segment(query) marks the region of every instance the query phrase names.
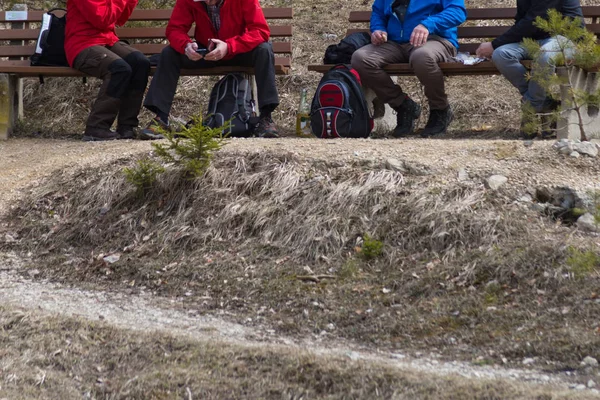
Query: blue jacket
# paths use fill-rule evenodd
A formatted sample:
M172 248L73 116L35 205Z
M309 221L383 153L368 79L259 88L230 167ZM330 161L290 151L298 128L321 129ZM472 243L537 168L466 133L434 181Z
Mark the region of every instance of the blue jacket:
M421 24L428 29L430 35L437 35L450 41L454 46L458 48L457 33L457 27L466 20L466 12L464 0L410 0L403 23L392 11L393 0L375 0L372 9L370 24L371 33L377 30L387 32L388 40L400 43L409 42L412 32L417 25Z

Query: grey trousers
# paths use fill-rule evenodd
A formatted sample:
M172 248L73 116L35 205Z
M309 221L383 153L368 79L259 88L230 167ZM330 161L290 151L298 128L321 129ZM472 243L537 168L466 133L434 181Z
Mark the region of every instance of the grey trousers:
M389 64L409 62L417 77L425 88L425 94L432 110L444 110L449 104L445 90L443 74L438 64L440 62L446 62L456 55L456 48L448 41L442 38L430 36L426 44L420 47L415 47L408 43L401 44L389 41L380 45L370 44L359 49L352 55L352 67L357 70L364 85L374 90L379 99L393 108L398 108L404 100L405 96L400 86L396 85L390 76L382 68Z
M273 111L279 103L278 94L275 81L274 56L271 43L262 43L250 52L237 55L229 60L213 62L203 60L193 61L183 54L179 53L169 46L165 47L161 53L157 68L144 101L144 107L157 114L162 113L169 115L171 110L172 104L176 91L181 69L193 69L208 68L220 66L249 66L254 67L258 91L258 104L261 111Z

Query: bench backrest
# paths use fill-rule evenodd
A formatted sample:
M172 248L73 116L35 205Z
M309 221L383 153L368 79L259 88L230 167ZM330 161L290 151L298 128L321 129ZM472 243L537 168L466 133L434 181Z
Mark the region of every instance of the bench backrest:
M460 47L459 51L474 53L480 42L498 37L506 31L513 24L516 13L516 8L471 8L467 10L467 21L458 28L458 34ZM600 6L586 6L582 7L584 16L587 20L587 28L591 31L600 36ZM369 32L367 28L355 28L353 24L368 24L370 20L371 11L351 11L349 18L352 27L347 30L346 35L356 32L365 31ZM478 26L478 21L488 21L493 20L502 21L503 25L499 26Z
M156 9L148 10L136 9L125 26L117 29L117 34L119 38L127 40L137 49L148 55L160 53L167 43L165 39L165 27L171 15L172 9ZM15 58L28 57L35 52L35 42L39 33L39 29L32 29L30 23L41 23L43 11L28 11L25 19L15 20L11 19L11 13L4 11L0 11L0 23L8 25L8 29L0 29L0 41L10 41L12 46L0 45L0 57L8 57ZM271 25L271 21L284 20L289 20L293 18L292 8L264 8L264 14L270 26L273 48L276 55L276 64L289 66L291 62L292 44L289 39L292 35L292 26L288 24L284 25L276 23ZM25 29L10 29L15 22L22 25ZM193 36L193 27L189 34ZM154 25L140 27L139 25Z

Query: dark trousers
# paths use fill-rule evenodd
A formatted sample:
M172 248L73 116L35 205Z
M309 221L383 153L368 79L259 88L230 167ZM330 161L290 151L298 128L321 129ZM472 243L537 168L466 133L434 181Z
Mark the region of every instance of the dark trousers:
M423 85L431 110L442 110L448 107L448 100L445 90L443 74L438 64L440 62L446 62L456 55L456 48L448 41L442 38L430 36L429 40L421 47L415 47L408 43L401 44L389 41L379 45L370 44L359 49L352 55L352 67L357 70L364 85L374 90L378 98L385 103L389 103L392 108L398 108L404 99L403 91L382 68L389 64L409 62L419 80Z
M261 112L274 110L279 103L278 94L275 81L274 54L270 43L262 43L250 52L237 55L228 60L214 62L205 60L193 61L183 54L179 53L169 46L165 47L162 52L154 75L144 102L144 106L156 114L162 113L168 115L170 114L174 96L176 91L181 69L197 69L224 66L237 66L254 67L258 92L258 104Z
M110 129L118 115L117 130L121 130L139 126L138 117L147 83L150 70L150 63L147 57L124 42L118 42L111 46L93 46L85 49L78 54L74 61L74 68L88 75L102 79L103 81L97 97L93 105L86 123L86 134L91 135L98 132L105 132Z

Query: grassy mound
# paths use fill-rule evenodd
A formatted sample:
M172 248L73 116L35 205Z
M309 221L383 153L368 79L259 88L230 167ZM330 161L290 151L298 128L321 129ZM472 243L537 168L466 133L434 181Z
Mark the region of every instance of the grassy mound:
M600 264L592 239L513 203L511 193L493 192L471 182L440 184L426 167L415 165L394 166L374 161L343 163L267 152L220 153L203 178L191 180L172 168L141 198L121 170L132 161L123 159L119 165L80 172L77 176L57 176L12 215L10 246L34 253L40 276L83 285L134 290L149 290L160 295L179 297L184 307L202 312L219 312L245 324L265 324L288 334L342 337L387 348L435 350L445 355L487 363L519 362L526 356L548 362L548 369L577 368L584 356L600 357L598 280Z

